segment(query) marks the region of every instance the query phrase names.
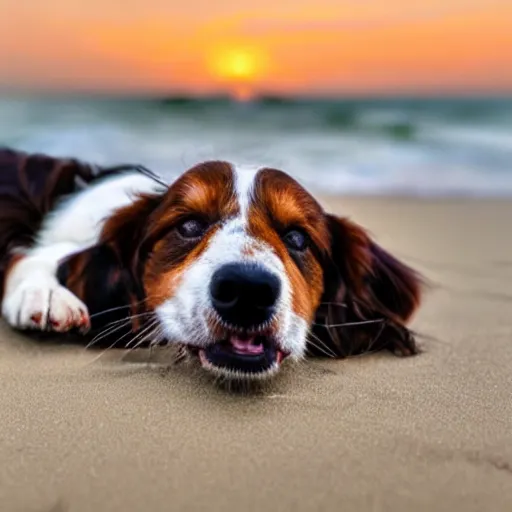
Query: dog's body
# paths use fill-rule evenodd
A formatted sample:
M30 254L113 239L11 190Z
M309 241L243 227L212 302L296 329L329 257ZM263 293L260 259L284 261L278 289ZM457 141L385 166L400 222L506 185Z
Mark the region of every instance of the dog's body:
M97 244L105 221L117 209L130 205L135 199L135 194L153 192L163 187L148 177L134 171L119 175L110 176L100 180L63 201L47 213L31 247L23 250L23 257L12 269L5 282L2 314L11 326L21 329L32 328L67 332L74 327L89 327L89 314L87 306L80 301L58 281L58 269L60 262L74 254L90 248Z
M3 244L0 269L3 288L2 315L11 326L22 330L100 332L121 343L137 339L137 343L179 343L198 356L204 367L226 376L257 377L273 375L285 357L300 358L309 350L342 356L383 347L404 354L416 352L415 344L405 325L420 302L420 282L415 273L374 243L362 229L347 220L327 215L316 201L290 177L274 169L238 168L226 162L207 162L188 171L168 187L136 166L106 170L78 162L6 151L0 151L0 179L10 185L0 197L0 237ZM31 178L26 174L32 164Z

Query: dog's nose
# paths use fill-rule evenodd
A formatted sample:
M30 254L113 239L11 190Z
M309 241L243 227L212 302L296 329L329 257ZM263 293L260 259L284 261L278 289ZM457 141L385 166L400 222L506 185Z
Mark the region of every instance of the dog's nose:
M210 293L213 306L223 321L236 326L246 328L257 327L271 318L274 312L276 303L279 297L281 289L280 279L274 274L258 265L243 263L234 263L224 265L215 272L210 283Z

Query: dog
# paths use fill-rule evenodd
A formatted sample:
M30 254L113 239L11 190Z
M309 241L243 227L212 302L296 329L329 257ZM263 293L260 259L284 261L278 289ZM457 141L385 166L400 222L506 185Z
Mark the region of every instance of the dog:
M207 161L194 166L169 185L144 167L133 165L105 168L79 161L6 149L0 150L0 248L1 314L13 329L95 337L112 346L176 344L209 372L231 379L265 379L276 374L284 360L299 360L308 354L341 357L377 350L389 350L398 355L413 355L419 350L407 325L420 305L423 284L420 275L375 242L365 230L350 219L329 214L296 180L280 170L263 167L240 167L225 161Z

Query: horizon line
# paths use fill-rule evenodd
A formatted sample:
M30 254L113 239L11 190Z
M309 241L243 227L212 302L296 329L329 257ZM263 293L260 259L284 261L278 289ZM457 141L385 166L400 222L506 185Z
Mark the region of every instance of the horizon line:
M62 97L82 99L148 99L165 101L180 100L195 100L199 101L218 100L223 100L235 103L242 103L265 100L303 100L378 99L468 99L474 98L491 99L512 99L512 91L490 91L478 90L472 91L464 90L456 91L452 90L420 91L409 90L403 91L347 92L319 92L301 93L269 91L262 91L256 92L246 100L241 100L228 91L190 92L177 90L171 91L136 91L85 89L62 90L56 89L25 89L5 87L0 87L0 97L32 97L49 98Z

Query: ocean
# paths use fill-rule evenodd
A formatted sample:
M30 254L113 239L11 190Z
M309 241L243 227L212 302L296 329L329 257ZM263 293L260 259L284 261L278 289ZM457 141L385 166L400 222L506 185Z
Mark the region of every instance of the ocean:
M376 194L506 196L512 194L512 98L416 98L300 100L266 97L254 102L238 103L221 98L197 99L184 97L123 99L95 98L37 98L0 96L0 145L64 156L73 156L100 164L141 163L170 180L196 163L208 159L226 159L242 164L255 164L280 168L291 174L311 190L332 194Z

